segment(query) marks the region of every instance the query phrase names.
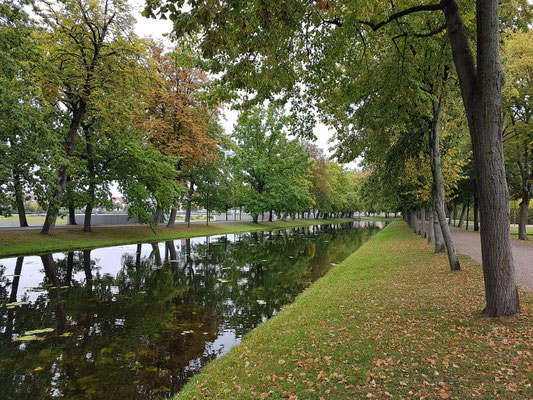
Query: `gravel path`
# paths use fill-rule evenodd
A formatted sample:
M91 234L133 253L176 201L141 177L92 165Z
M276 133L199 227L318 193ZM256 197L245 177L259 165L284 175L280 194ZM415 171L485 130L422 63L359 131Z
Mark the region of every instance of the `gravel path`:
M512 239L511 242L515 267L517 284L533 292L533 243L526 241L521 241ZM469 232L461 228L451 227L451 232L453 241L458 253L465 254L477 261L481 263L481 249L480 236L478 232Z
M530 291L533 291L533 241L524 241L512 239L511 242L514 261L517 284L525 288ZM453 241L458 253L467 255L482 264L480 236L478 232L467 231L463 228L459 228L450 226ZM426 233L428 228L428 224L426 224Z

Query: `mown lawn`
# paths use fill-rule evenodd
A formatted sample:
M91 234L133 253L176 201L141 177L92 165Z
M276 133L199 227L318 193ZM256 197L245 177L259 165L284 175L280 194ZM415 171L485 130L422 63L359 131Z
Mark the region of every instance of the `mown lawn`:
M519 240L518 239L518 227L511 226L510 228L511 238ZM529 237L529 235L533 236L533 228L526 228L526 232ZM474 230L474 228L473 223L469 223L468 230L469 231L473 232ZM462 225L464 226L460 229L465 229L466 231L466 225ZM530 239L531 240L532 240L531 236Z
M328 220L294 220L267 222L255 224L251 222L244 222L212 223L208 225L198 224L191 224L191 226L179 225L171 229L164 226L159 227L155 233L148 227L140 227L94 228L92 233L86 233L79 229L57 229L52 236L43 235L36 231L8 231L0 232L0 257L75 250L144 242L153 242L183 238L241 232L277 229L354 221L354 219L330 219Z
M445 254L434 255L431 246L413 234L404 222L396 220L346 260L315 283L276 316L247 335L241 344L220 359L210 364L186 386L177 399L219 398L224 399L331 399L390 398L460 399L471 398L531 399L533 394L533 354L532 293L521 292L522 314L511 318L491 319L479 314L485 304L480 264L462 256L463 271L456 273L449 272Z

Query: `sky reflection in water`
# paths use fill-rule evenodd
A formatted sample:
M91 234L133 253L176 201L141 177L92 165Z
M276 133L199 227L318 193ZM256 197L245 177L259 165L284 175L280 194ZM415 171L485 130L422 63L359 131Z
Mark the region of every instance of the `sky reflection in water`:
M243 335L272 316L284 305L291 302L303 289L353 252L381 227L382 223L355 222L342 224L176 240L161 243L130 245L37 256L0 259L0 397L13 400L63 397L70 399L141 399L170 396L176 392L209 361L219 357L238 344ZM53 332L27 332L52 327Z

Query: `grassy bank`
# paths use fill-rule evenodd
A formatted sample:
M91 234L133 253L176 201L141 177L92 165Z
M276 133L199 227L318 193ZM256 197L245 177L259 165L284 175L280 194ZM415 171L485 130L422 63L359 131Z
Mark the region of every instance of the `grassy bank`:
M212 223L208 225L198 224L191 224L191 226L179 225L171 229L164 227L159 227L155 233L148 227L140 227L94 228L92 233L86 233L79 229L57 229L52 236L41 235L38 231L10 231L0 232L0 257L64 251L110 246L143 242L152 242L183 238L241 232L288 228L353 221L353 219L331 219L327 220L293 220L258 223L246 222Z
M484 305L482 274L479 264L468 258L462 258L463 271L454 273L449 271L445 254L434 255L430 246L410 232L405 222L397 221L392 223L341 264L315 283L276 316L247 335L241 344L220 359L212 363L199 375L191 380L178 397L182 399L222 398L227 399L284 398L303 399L406 398L499 398L506 399L531 398L533 375L532 327L533 293L521 293L522 313L516 317L501 319L489 319L479 314Z

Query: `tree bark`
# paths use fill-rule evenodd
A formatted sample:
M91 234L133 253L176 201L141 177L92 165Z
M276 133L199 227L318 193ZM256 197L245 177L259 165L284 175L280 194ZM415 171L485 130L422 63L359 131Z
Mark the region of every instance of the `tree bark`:
M27 221L26 214L24 206L24 194L22 189L22 185L20 179L20 175L16 173L13 174L14 181L13 181L15 196L16 205L18 214L19 223L20 227L25 227L29 226Z
M152 221L155 227L157 228L161 220L162 214L162 210L158 205L156 208L156 210L152 218Z
M428 244L432 243L435 241L434 230L434 214L432 210L432 207L430 207L430 208L428 211L429 215L428 232Z
M178 206L176 198L173 202L173 204L170 212L169 219L167 225L168 228L173 228L175 225L176 218L177 214L177 208Z
M442 117L442 105L440 99L437 101L433 100L433 121L430 136L430 140L431 168L433 180L434 209L438 218L442 237L445 243L450 267L452 271L460 270L460 265L456 251L453 242L448 224L446 220L445 209L445 193L444 180L442 174L440 148L440 128Z
M434 227L435 253L442 253L446 251L446 246L442 235L442 231L437 213L434 209L433 211Z
M46 217L41 232L42 234L51 235L54 231L57 218L59 211L60 204L66 189L67 175L67 165L63 165L59 167L57 183L49 202ZM77 132L84 117L86 112L86 104L85 100L81 99L73 112L73 116L70 123L65 143L65 153L67 158L71 157L74 151L74 146Z
M460 229L463 225L466 211L467 200L465 200L462 205L461 213L458 225L457 225Z
M495 317L514 315L520 311L519 300L510 240L509 196L505 173L502 136L501 92L502 78L499 50L499 21L498 0L476 0L477 32L477 70L469 44L466 29L461 19L456 0L443 0L441 4L447 23L447 30L458 75L472 143L475 177L478 184L480 216L481 221L480 232L486 303L485 314Z
M421 235L422 230L421 227L421 220L419 224L419 222L418 217L416 209L414 213L415 215L415 219L416 233L417 235Z
M469 219L470 203L470 196L467 200L467 204L466 219L466 228L465 226L466 231L468 231L469 225Z
M90 129L90 124L81 124L84 134L86 142L87 163L89 183L88 191L89 199L88 203L86 205L85 211L84 226L83 230L86 232L91 232L92 228L91 222L93 209L95 205L96 199L95 190L96 192L96 168L94 160L92 137Z
M477 194L477 189L475 189L474 194L474 203L473 207L474 217L474 231L479 231L479 200Z
M420 233L423 238L426 238L426 223L425 218L426 220L425 206L422 206L420 210L421 218L421 225L420 223L421 229L421 233Z
M68 221L68 225L77 225L75 213L75 207L73 206L69 206L68 208L69 216Z
M528 220L528 212L530 200L530 198L526 196L524 196L521 201L520 204L519 227L518 234L518 238L521 240L528 240L528 238L526 228Z

